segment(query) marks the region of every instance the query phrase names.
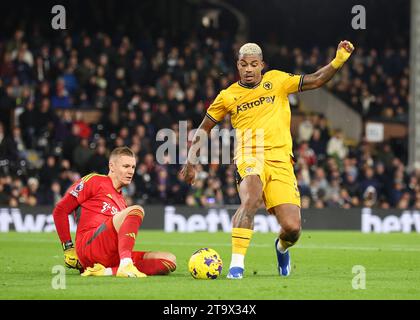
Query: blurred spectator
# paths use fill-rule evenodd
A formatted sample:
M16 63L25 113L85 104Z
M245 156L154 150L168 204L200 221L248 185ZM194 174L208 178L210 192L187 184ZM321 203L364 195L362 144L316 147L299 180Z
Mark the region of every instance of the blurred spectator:
M327 147L327 154L330 156L335 156L342 160L346 157L348 152L348 148L345 145L343 137L343 134L341 130L336 130L335 134L330 139L328 142Z
M87 166L89 161L94 154L94 151L90 148L88 139L84 138L80 140L79 144L75 149L74 147L73 153L72 162L75 167L76 170L81 173L82 176L88 174L88 171Z
M107 174L109 170L107 150L106 150L105 146L99 145L98 145L96 149L94 154L90 157L86 164L87 173L88 172L95 172L101 174Z
M40 195L39 191L39 180L34 177L32 177L28 179L27 184L28 186L26 194L24 194L25 198L26 198L25 203L26 205L31 206L35 206L39 204Z
M78 136L83 139L89 139L92 133L92 131L89 125L83 119L83 114L79 111L78 110L75 114L75 120L72 125L78 127L77 132L78 130Z
M361 180L360 185L361 193L365 193L369 187L369 189L371 193L373 192L378 195L378 191L381 190L381 186L379 182L375 177L373 168L369 167L366 167L364 171L364 178Z
M17 150L13 140L9 135L6 135L5 129L3 123L0 122L0 160L9 159L7 160L16 161L18 158L18 150Z
M5 186L1 183L0 184L0 206L5 206L9 204L9 196L6 192L5 190Z
M313 131L312 135L310 138L309 144L309 148L313 151L319 161L325 159L326 155L326 142L322 141L321 136L321 131L317 128L316 127Z
M223 200L225 205L234 205L240 203L240 200L237 191L234 186L231 185L226 188L223 194L224 196L224 200Z
M310 167L316 164L317 160L317 158L315 152L310 148L308 143L307 141L303 141L299 146L297 154L299 158L303 159L304 163L308 166Z
M311 139L313 132L314 128L313 126L313 122L311 121L310 120L308 116L305 116L304 120L299 124L298 131L298 142L307 141L308 141Z
M1 79L3 76L0 76L0 122L3 123L5 132L10 132L12 121L12 117L14 116L14 112L16 107L16 99L13 95L13 87L11 86L6 86L5 90L4 91L4 87L1 86ZM1 71L0 74L1 75Z
M65 82L63 78L61 78L57 80L55 91L55 95L53 95L51 99L53 108L69 108L73 105L71 105L71 101L69 96L69 92L67 91Z
M49 155L45 163L39 172L40 180L39 182L46 191L51 184L51 183L58 178L60 168L59 167L57 163L56 158L54 155Z

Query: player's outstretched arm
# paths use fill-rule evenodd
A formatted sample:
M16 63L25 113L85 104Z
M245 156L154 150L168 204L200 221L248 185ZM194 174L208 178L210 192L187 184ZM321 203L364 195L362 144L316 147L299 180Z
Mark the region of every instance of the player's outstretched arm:
M53 217L56 228L57 233L60 239L64 253L64 258L65 264L68 268L72 268L80 270L83 268L80 263L73 244L70 233L70 227L68 217L79 205L76 199L67 192L64 197L59 201L54 209L53 213Z
M305 75L303 79L302 90L309 90L318 88L322 86L330 80L341 67L348 59L354 50L354 47L352 43L346 40L340 42L337 49L336 56L329 64L323 67L314 73Z
M193 138L191 147L188 151L187 163L183 167L181 172L185 179L188 184L194 184L195 180L195 165L198 161L198 155L197 153L200 149L202 142L200 138L204 135L208 136L211 130L216 124L216 122L212 120L207 116L205 116L202 122L196 132Z

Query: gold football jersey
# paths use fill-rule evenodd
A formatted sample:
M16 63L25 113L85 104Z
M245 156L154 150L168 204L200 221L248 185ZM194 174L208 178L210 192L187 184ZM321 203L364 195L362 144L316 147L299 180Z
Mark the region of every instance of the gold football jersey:
M221 121L226 115L230 113L232 126L236 131L236 142L235 159L236 163L241 162L244 157L262 155L266 160L289 161L292 154L292 140L290 131L291 113L288 97L290 93L301 91L304 76L291 74L276 70L272 70L264 74L260 83L254 87L243 86L240 82L236 82L226 89L221 91L207 110L206 116L215 122Z

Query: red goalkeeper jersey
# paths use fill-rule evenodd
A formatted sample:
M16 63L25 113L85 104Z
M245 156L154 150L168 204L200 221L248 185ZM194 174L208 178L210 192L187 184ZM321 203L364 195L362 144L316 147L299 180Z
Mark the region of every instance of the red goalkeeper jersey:
M113 186L111 178L105 175L101 175L93 173L82 178L76 182L70 187L61 201L57 205L53 213L57 231L62 243L70 239L68 215L76 209L76 217L77 227L76 238L89 230L96 228L101 224L114 215L127 207L125 200L121 192L117 192Z

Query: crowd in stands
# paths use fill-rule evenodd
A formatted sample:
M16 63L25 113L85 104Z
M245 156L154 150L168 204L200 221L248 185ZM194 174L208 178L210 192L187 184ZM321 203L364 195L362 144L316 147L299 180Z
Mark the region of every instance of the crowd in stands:
M161 143L155 140L160 129L170 128L178 133L180 121L187 121L187 129L198 128L207 108L220 90L237 80L235 68L235 56L240 44L211 37L192 37L176 45L164 38L158 38L154 41L130 38L126 36L116 37L103 33L70 35L66 34L56 39L45 39L39 34L25 35L24 30L16 30L12 38L0 40L0 206L54 205L71 184L84 175L93 171L103 174L108 173L108 155L114 147L129 145L139 158L133 183L124 191L128 204L186 204L190 206L202 206L235 205L239 203L235 179L235 165L198 165L198 176L194 186L186 185L180 173L181 166L156 160L155 154ZM409 172L402 156L394 151L391 144L375 145L364 142L352 147L346 145L342 132L329 127L328 120L321 115L313 114L300 123L295 139L296 173L302 198L302 207L377 207L420 208L419 171ZM364 51L360 47L351 60L328 85L330 90L345 100L366 117L381 116L406 120L408 86L407 51L403 49L397 52L390 49L379 55L375 50ZM331 60L335 50L331 48L325 51L315 49L308 53L281 47L267 52L269 67L297 73L308 73ZM94 109L100 114L97 122L89 123L82 112ZM290 96L293 112L298 110L297 96ZM229 129L229 120L225 119L219 126Z
M397 49L388 47L383 50L373 49L368 49L357 47L350 60L341 68L339 73L326 84L327 88L347 103L355 110L361 114L364 119L376 119L397 121L405 123L408 121L409 62L408 49L403 47ZM298 48L290 48L268 44L268 62L272 68L291 70L295 73L301 73L306 74L314 72L331 61L335 55L336 48L332 47L322 51L318 47L306 52Z
M301 194L302 207L314 207L318 208L333 207L351 208L356 207L372 207L405 209L412 208L420 209L420 189L418 182L420 175L420 167L410 173L401 157L395 153L391 144L387 142L379 144L374 144L364 141L354 146L346 145L343 133L339 130L334 130L331 135L327 127L325 117L315 114L300 123L298 136L301 140L295 145L295 154L298 161L296 168L296 174Z

